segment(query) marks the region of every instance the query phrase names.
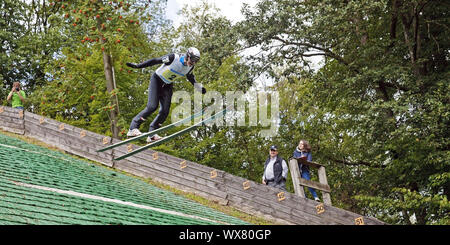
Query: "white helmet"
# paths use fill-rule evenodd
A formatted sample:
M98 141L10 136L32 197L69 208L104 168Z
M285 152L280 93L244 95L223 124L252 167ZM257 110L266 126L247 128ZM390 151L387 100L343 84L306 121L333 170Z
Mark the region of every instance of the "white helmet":
M190 58L192 62L198 62L200 58L200 53L198 49L194 47L190 47L187 51L186 56Z

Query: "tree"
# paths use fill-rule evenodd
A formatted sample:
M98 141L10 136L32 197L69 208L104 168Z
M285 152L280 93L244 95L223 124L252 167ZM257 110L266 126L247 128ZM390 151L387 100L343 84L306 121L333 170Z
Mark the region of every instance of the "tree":
M9 84L11 86L14 81L21 79L20 74L17 69L14 69L19 61L19 58L16 53L19 47L19 42L24 32L24 27L19 22L25 20L21 14L24 9L24 7L19 3L15 1L2 1L0 4L0 13L1 17L0 24L0 39L1 43L0 48L0 66L1 82ZM3 88L1 96L4 97L8 94L10 89L5 91Z
M24 14L28 11L27 5L20 2L6 0L1 2L0 3L0 13L1 17L0 24L0 82L2 85L2 89L0 95L2 98L6 98L6 95L10 92L13 82L21 82L24 86L29 79L28 72L25 71L25 67L29 67L30 50L21 46L26 43L28 32L24 24L27 20Z
M134 80L142 80L143 75L124 66L126 62L136 57L141 58L153 52L148 39L156 34L149 35L145 30L153 30L157 27L149 27L155 14L150 12L154 9L156 14L161 14L159 4L140 1L87 1L53 1L48 4L54 9L53 14L49 20L52 26L52 30L57 30L64 41L60 50L55 54L55 58L47 68L48 74L52 74L47 85L37 93L46 97L36 97L34 104L37 111L62 120L73 120L75 124L83 124L97 132L110 134L116 138L124 134L125 127L130 120L130 116L145 99L141 91L146 90L146 86L141 82L136 84ZM103 127L104 122L110 122L109 129ZM53 105L56 101L65 104Z
M263 51L260 55L253 58L257 72L264 72L280 82L277 87L294 106L285 104L281 133L287 144L292 135L309 139L315 148L317 161L327 164L329 179L332 186L334 203L354 211L376 216L392 223L408 224L411 216L415 216L418 224L448 223L449 174L448 137L447 125L449 120L448 91L449 30L447 4L439 1L301 1L264 1L259 2L254 10L246 7L244 11L246 19L235 26L248 47L260 46ZM317 56L323 57L323 66L315 70L308 58ZM396 205L406 200L416 200L414 205ZM294 104L291 98L297 96L297 100Z
M52 54L58 50L62 42L60 38L59 33L52 29L48 20L52 13L52 8L43 4L46 1L25 1L2 1L2 13L1 28L2 32L1 39L2 40L1 63L0 71L5 83L4 89L1 94L8 93L11 85L16 81L20 82L28 95L32 94L35 89L46 83L46 78L45 68L49 61L53 59Z

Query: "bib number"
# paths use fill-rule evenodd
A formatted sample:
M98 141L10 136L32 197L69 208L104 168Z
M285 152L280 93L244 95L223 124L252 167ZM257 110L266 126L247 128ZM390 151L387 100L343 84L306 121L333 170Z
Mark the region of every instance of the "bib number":
M174 80L182 76L180 75L179 75L169 70L166 70L166 71L162 73L163 77L172 82L174 82Z

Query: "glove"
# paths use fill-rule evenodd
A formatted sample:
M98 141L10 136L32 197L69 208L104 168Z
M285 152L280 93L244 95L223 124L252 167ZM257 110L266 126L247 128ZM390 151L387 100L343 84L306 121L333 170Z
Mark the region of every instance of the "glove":
M206 90L203 86L202 88L202 92L201 90L202 94L204 94L206 93Z
M138 68L137 65L138 64L132 63L126 63L127 66L134 68Z

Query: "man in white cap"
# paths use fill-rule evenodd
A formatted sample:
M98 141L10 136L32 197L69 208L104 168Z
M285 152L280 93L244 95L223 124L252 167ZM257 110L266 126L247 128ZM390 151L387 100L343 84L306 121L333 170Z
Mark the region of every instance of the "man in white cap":
M138 136L142 134L139 130L140 125L156 110L159 103L161 106L158 114L150 125L149 132L155 130L161 126L169 114L173 89L173 84L179 77L186 77L189 82L191 82L195 89L205 94L206 90L201 84L196 82L195 76L192 72L196 63L200 60L200 53L198 49L194 47L190 47L185 54L181 54L171 53L159 58L154 58L139 64L130 63L126 63L127 66L134 68L143 68L159 64L161 65L152 76L149 84L148 93L148 100L146 108L133 118L127 136L132 137ZM147 138L147 142L155 141L162 138L156 134Z

